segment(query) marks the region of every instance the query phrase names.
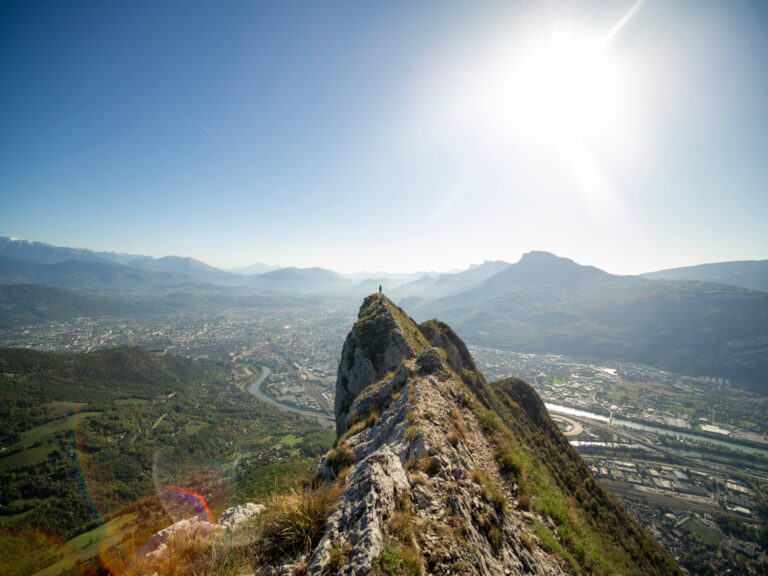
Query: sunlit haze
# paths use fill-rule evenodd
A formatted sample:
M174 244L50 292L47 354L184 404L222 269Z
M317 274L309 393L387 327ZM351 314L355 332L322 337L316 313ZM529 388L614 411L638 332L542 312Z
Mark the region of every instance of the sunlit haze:
M0 20L0 65L4 88L0 93L0 234L63 245L143 254L191 256L222 268L262 262L287 266L322 266L342 272L448 270L491 259L515 261L528 250L545 250L617 273L635 273L696 263L768 258L768 118L765 113L768 6L764 3L641 0L608 2L498 2L344 3L230 3L225 11L209 3L4 3Z

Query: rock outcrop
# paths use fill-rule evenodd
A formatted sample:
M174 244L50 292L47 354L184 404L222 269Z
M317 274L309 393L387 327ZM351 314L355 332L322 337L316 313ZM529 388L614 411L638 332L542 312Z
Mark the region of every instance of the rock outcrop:
M337 445L320 467L319 475L327 481L341 478L346 486L320 540L308 560L307 573L355 575L376 574L561 574L592 567L614 552L627 573L677 573L674 565L657 547L596 484L576 453L566 444L556 444L562 438L533 389L518 380L514 393L497 394L478 371L466 346L450 328L437 320L418 325L382 294L367 297L343 348L336 385ZM528 464L537 448L532 437L530 447L513 444L529 432L563 453L564 462L574 460L572 483L591 479L590 491L605 500L611 519L633 524L631 547L609 535L600 551L585 551L600 534L599 523L591 523L545 463ZM566 518L554 518L547 506L534 501L543 498L542 485L565 507ZM524 428L506 427L503 418L513 415L524 424ZM650 548L659 558L637 558L636 548ZM527 468L543 478L524 478ZM518 455L513 463L505 450Z
M160 534L151 544L157 552L177 530L213 530L217 550L228 550L208 572L197 568L195 573L277 575L409 576L438 575L540 575L582 574L635 576L680 574L673 561L627 515L619 503L599 486L582 460L553 423L538 395L525 382L512 378L489 384L477 369L465 344L447 325L435 320L418 325L384 295L376 294L365 299L341 354L336 387L336 443L317 467L306 489L275 496L263 511L253 504L224 513L215 528L192 520ZM215 549L210 542L197 550ZM185 560L187 566L208 565ZM257 514L256 522L243 522Z

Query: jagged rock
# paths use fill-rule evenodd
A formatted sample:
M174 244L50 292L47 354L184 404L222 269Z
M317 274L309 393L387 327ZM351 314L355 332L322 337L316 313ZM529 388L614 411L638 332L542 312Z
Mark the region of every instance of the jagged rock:
M504 415L495 396L476 367L465 344L447 325L435 320L418 325L384 296L379 294L366 298L343 348L336 384L336 430L346 452L352 456L343 492L319 542L311 553L306 574L367 575L387 550L407 549L412 558L421 558L418 570L431 574L558 576L566 573L561 559L552 555L539 544L530 527L540 525L557 535L557 527L550 517L536 511L518 508L518 483L503 476L496 459L497 447L478 415L484 410ZM577 468L582 475L590 473L570 448L548 416L542 402L527 384L511 382L504 386L510 400L503 408L520 411L521 426L540 429L530 436L531 449L538 449L535 438L547 437L565 453L563 465ZM676 573L669 563L652 560L646 566L663 566L662 574ZM326 462L319 467L327 479L334 475ZM632 522L613 507L619 522ZM403 516L412 527L404 531ZM634 543L627 548L631 556L636 550Z
M256 574L365 576L369 572L475 576L517 575L558 576L568 573L595 573L592 552L605 546L610 567L613 573L632 575L680 575L672 562L598 485L589 470L552 421L542 401L526 383L510 378L489 385L476 367L466 346L448 326L435 320L418 325L381 293L366 298L343 348L336 384L337 445L319 465L314 478L337 483L341 492L321 533L311 534L312 547L285 552L256 568ZM237 541L237 526L262 509L255 504L223 513L220 530L232 530ZM562 503L557 515L535 505L538 497ZM545 485L546 492L522 494L523 481ZM588 549L578 538L582 526L592 530ZM536 463L526 481L521 462ZM154 544L161 547L168 537L159 537ZM501 455L509 459L502 470Z
M443 361L437 348L433 347L422 353L418 358L416 362L421 371L426 374L445 375L445 368Z
M335 413L337 434L342 434L348 426L347 417L350 408L356 397L367 387L391 371L395 371L401 366L403 359L414 357L428 346L428 342L403 311L381 294L374 294L365 299L358 316L358 321L346 339L343 349L336 382Z
M337 573L348 576L367 575L393 537L388 524L400 506L406 506L422 529L407 545L418 551L419 556L426 557L431 573L503 574L506 568L513 574L522 574L526 566L543 575L563 574L557 562L540 551L530 552L519 541L520 521L512 515L502 520L489 503L479 498L480 487L469 479L474 469L494 469L493 452L474 415L454 399L459 383L450 375L436 342L451 349L444 352L454 372L462 374L476 371L466 348L454 334L444 331L440 323L432 322L425 332L384 296L367 297L342 353L337 382L337 431L341 436L352 422L363 421L373 410L380 414L375 423L345 439L346 447L356 455L346 478L347 487L329 520L321 541L310 557L307 574ZM473 433L458 450L448 441L446 431L452 429L455 410L461 410L462 420ZM503 525L500 544L496 549L487 538L488 526L478 526L478 521ZM336 573L330 563L333 550L347 550L346 562ZM376 339L372 333L374 327L384 331ZM454 528L441 525L447 518Z
M227 531L231 531L243 522L252 518L260 514L264 509L264 505L251 503L246 503L228 509L221 514L217 522L217 528Z
M367 575L382 550L384 536L382 528L385 519L393 513L398 495L408 494L410 485L400 459L387 446L383 446L359 462L349 474L347 478L350 488L345 492L330 519L323 538L310 559L308 574L318 574L327 572L330 552L333 547L347 542L352 547L343 573L358 576Z
M151 557L162 554L165 550L169 541L178 536L184 533L191 535L196 534L211 535L215 530L215 526L196 516L180 520L153 535L142 548L140 551L141 556Z
M149 558L162 554L171 540L183 534L191 536L212 536L218 533L228 533L233 531L241 524L247 520L259 514L265 509L262 504L247 503L227 509L221 514L217 523L212 524L196 516L180 520L153 535L140 550L140 555Z

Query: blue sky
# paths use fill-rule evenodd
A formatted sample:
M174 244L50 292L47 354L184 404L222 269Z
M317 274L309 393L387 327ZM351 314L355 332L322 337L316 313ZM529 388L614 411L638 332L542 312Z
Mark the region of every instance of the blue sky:
M488 259L516 260L527 250L547 250L618 273L632 273L699 262L768 258L768 75L766 71L768 3L647 0L643 2L191 2L4 2L0 16L0 233L57 244L156 255L190 255L219 266L245 265L255 261L302 266L319 265L343 271L449 269Z

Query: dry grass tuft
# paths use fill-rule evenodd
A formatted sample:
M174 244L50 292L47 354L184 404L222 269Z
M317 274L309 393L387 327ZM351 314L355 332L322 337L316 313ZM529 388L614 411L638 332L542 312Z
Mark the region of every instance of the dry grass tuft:
M337 478L339 475L341 470L350 466L354 461L356 457L355 451L347 444L345 440L341 440L336 447L329 450L326 456L326 460L327 464Z
M260 518L259 550L267 560L275 560L286 554L296 554L309 552L320 540L328 517L342 490L340 484L329 484L313 489L294 491L276 496L267 506Z
M456 433L458 434L461 440L465 441L467 436L467 430L465 421L460 411L455 407L451 410L451 416L453 421Z
M203 576L224 575L234 576L247 573L259 557L255 551L241 546L233 546L231 542L193 525L190 529L177 532L170 537L163 549L150 556L139 559L129 566L124 566L120 573L126 576L142 576L146 574L157 574L163 576L179 576L194 574Z
M523 530L520 534L520 539L522 543L527 550L532 553L535 548L535 543L533 537Z
M336 573L342 569L347 563L352 547L350 543L346 542L335 546L329 551L329 569L333 571L332 573Z
M506 506L506 498L488 473L482 470L475 470L473 473L473 479L480 487L482 497L488 502L493 505L496 510L500 512L505 510Z

